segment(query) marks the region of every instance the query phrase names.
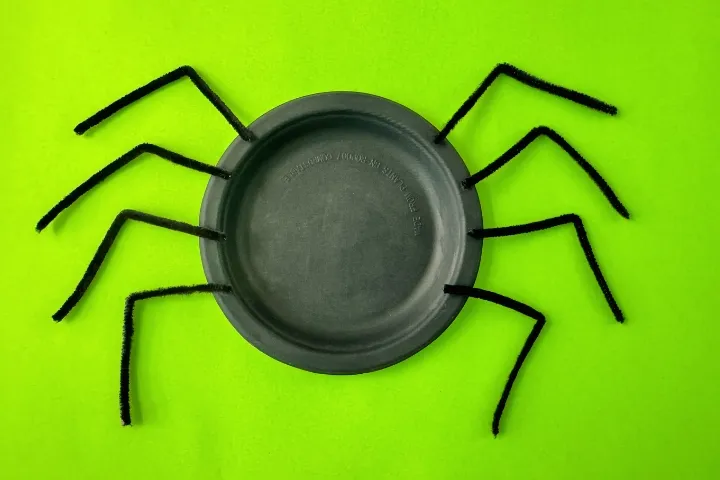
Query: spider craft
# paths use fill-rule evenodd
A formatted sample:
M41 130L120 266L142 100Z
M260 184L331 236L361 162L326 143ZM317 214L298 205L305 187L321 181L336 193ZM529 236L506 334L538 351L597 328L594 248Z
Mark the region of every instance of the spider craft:
M131 424L129 380L134 306L139 300L203 292L213 293L222 310L241 335L260 350L282 362L313 372L333 374L357 374L380 369L404 360L431 343L450 325L470 297L502 305L535 321L507 379L492 420L492 433L498 435L502 414L519 371L545 324L545 315L530 306L500 294L473 287L479 269L483 239L529 233L571 224L589 265L617 322L625 319L599 267L580 216L573 213L520 225L484 228L475 185L513 159L538 137L546 136L563 149L592 180L619 214L628 219L630 214L596 169L553 128L537 126L485 168L472 175L446 137L497 78L503 74L531 87L613 116L617 108L587 95L548 82L508 64L498 64L440 131L410 109L381 97L353 92L327 92L299 98L272 109L246 128L192 67L182 66L127 94L77 125L75 132L81 135L139 99L187 76L239 134L214 167L150 143L140 144L105 167L68 194L36 224L39 232L83 195L145 152L183 167L211 175L200 212L200 227L134 210L123 210L115 218L75 289L52 318L59 322L68 315L87 291L124 223L133 220L198 237L207 284L171 287L132 293L126 298L120 376L120 409L123 426Z

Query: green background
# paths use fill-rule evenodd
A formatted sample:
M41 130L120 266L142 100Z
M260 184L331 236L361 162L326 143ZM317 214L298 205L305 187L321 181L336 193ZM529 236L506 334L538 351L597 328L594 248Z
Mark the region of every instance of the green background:
M3 2L0 11L1 252L0 389L0 477L8 479L99 478L319 478L378 479L507 478L716 478L720 477L718 386L719 195L718 72L720 5L715 1L460 1L209 2L132 0L95 2ZM56 325L49 318L76 283L113 217L125 207L195 223L207 178L146 155L91 194L39 236L33 225L55 202L92 173L140 142L149 141L214 165L235 133L186 80L131 108L83 138L72 134L74 124L128 91L180 65L191 64L205 76L241 119L248 123L276 105L302 95L331 90L368 91L406 104L440 127L490 69L501 60L615 104L621 113L613 118L523 87L507 78L500 81L449 137L473 172L486 165L537 124L556 128L599 169L631 211L632 221L621 219L571 160L547 139L536 142L512 164L477 187L489 227L573 212L582 215L607 279L628 319L626 325L615 324L570 228L487 242L477 284L524 301L545 312L549 321L516 384L497 440L490 433L490 420L507 374L532 324L528 318L487 303L472 300L443 337L406 362L376 373L347 377L319 376L288 367L260 353L237 335L210 295L149 301L140 306L133 375L136 427L120 428L117 401L123 297L136 290L204 282L197 239L139 224L127 224L90 293L65 322Z

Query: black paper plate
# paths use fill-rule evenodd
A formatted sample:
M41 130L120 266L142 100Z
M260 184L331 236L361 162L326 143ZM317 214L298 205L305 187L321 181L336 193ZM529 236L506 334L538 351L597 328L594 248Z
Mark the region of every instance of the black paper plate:
M438 130L410 109L381 97L358 93L332 92L295 99L268 112L249 126L258 139L250 143L237 138L222 156L219 166L234 173L230 180L211 178L203 200L200 225L226 232L226 241L200 240L204 270L210 282L232 285L233 294L216 294L217 301L232 324L252 344L275 359L308 371L337 374L361 373L382 368L405 359L433 341L448 327L464 305L465 297L444 295L444 284L473 285L479 265L482 241L467 237L468 229L481 227L481 211L476 191L463 189L459 183L470 174L452 145L433 143Z

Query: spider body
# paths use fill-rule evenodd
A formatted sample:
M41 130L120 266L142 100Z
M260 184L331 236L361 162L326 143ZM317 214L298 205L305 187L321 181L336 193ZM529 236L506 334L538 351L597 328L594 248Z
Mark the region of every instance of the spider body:
M73 293L52 317L59 322L71 311L88 289L120 229L129 219L199 237L207 284L164 288L129 294L126 303L120 381L120 403L122 424L130 424L130 358L136 301L157 297L202 292L213 293L227 318L250 343L279 361L313 372L343 374L370 372L402 361L432 342L452 323L469 296L500 304L535 321L506 383L491 424L495 436L513 384L545 322L544 315L528 305L493 292L473 287L478 270L483 239L528 233L571 224L604 297L618 322L625 320L597 263L581 218L573 213L521 225L484 228L475 185L516 157L538 136L547 136L567 153L600 189L617 213L629 219L628 211L597 171L555 129L536 127L481 171L471 175L446 137L499 75L505 74L529 86L614 116L616 108L592 97L547 82L507 64L499 64L440 130L407 108L386 99L366 94L334 92L303 97L273 109L246 128L192 68L183 66L135 90L79 124L74 131L81 134L137 100L182 77L188 77L239 134L215 167L155 145L142 143L107 166L67 195L37 223L38 232L81 196L143 153L150 153L187 168L211 175L197 226L131 210L121 212L111 226Z
M249 126L261 142L235 141L222 157L218 167L234 173L229 181L212 177L203 200L200 224L227 234L223 242L201 238L201 252L207 279L212 283L231 285L235 295L216 295L222 309L241 334L259 349L286 363L315 372L343 374L362 373L397 363L427 345L445 329L464 305L465 297L444 295L441 290L446 283L470 284L476 278L482 242L468 237L465 232L482 224L477 193L458 187L469 174L460 157L449 144L439 145L432 142L437 130L412 111L383 98L360 93L332 92L295 99L268 112Z

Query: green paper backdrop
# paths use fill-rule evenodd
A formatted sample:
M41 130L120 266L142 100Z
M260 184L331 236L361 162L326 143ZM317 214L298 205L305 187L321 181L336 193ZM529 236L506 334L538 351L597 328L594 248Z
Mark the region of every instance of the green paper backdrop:
M0 7L1 272L0 377L0 477L6 479L186 478L431 479L521 478L586 479L720 478L718 322L720 178L719 102L720 4L715 0L501 1L173 1L4 1ZM191 64L204 75L242 120L249 122L276 105L302 95L331 90L367 91L406 104L440 127L496 63L505 61L619 106L620 115L610 117L530 89L503 78L449 137L473 172L486 165L537 124L554 127L598 168L631 211L632 221L622 220L571 160L547 139L539 140L513 163L477 187L489 227L575 212L582 216L608 281L627 317L626 325L615 324L570 228L486 242L477 284L524 301L546 313L549 321L516 384L497 440L490 433L490 420L509 370L532 325L530 320L494 305L472 300L443 337L410 360L373 374L345 377L315 375L288 367L260 353L237 335L210 295L148 301L140 306L133 363L135 427L121 428L116 404L124 296L136 290L204 282L197 239L139 224L126 226L89 294L65 322L56 325L49 318L76 283L112 219L122 208L134 208L196 224L207 177L146 155L92 193L39 236L33 225L57 200L99 168L140 142L152 142L214 165L235 134L187 80L162 91L81 138L72 134L74 124L128 91L180 65Z

